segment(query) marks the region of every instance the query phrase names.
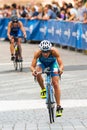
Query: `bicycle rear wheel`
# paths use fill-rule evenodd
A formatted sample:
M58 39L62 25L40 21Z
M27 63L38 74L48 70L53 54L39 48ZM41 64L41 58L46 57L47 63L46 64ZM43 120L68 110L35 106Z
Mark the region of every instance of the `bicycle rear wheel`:
M15 70L18 70L18 62L14 59L13 63L14 65Z
M19 61L19 67L20 73L23 69L23 63Z

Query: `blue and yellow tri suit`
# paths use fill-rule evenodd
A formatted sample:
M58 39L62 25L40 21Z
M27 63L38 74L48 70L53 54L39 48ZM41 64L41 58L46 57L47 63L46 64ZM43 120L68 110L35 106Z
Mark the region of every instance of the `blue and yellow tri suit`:
M55 76L59 76L58 72L59 66L57 62L56 57L54 57L51 53L48 58L45 58L45 57L41 55L38 59L37 62L37 66L40 66L42 69L43 70L48 67L50 67L51 72L52 71L51 75L52 77Z

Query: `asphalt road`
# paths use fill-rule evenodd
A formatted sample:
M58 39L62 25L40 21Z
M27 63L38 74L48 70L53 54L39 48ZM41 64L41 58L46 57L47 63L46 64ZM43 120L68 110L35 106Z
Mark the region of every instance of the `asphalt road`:
M62 78L60 82L61 88L61 103L64 109L63 115L60 119L55 117L55 123L51 124L49 122L48 112L46 107L45 100L40 99L40 89L38 85L38 83L34 82L34 80L30 71L29 67L31 63L32 58L35 51L38 47L38 44L29 43L23 44L22 43L23 55L23 72L15 71L14 68L12 61L10 60L9 43L4 41L0 41L0 129L3 130L9 130L7 129L16 130L52 130L87 130L87 56L82 53L81 53L67 49L58 48L59 51L65 66L64 72L62 76Z

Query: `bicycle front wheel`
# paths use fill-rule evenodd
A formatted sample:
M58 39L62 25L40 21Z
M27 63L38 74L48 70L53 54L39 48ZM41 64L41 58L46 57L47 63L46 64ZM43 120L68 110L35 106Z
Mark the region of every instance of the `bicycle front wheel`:
M48 109L49 115L50 123L54 122L54 110L53 103L51 101L52 98L51 97L52 95L50 89L50 84L48 87Z

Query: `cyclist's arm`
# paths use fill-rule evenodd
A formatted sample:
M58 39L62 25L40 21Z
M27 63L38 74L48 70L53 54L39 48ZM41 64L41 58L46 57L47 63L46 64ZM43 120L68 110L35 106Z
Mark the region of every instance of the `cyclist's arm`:
M11 34L10 36L11 28L11 22L9 22L8 25L7 35L9 39L10 41L11 39Z
M20 28L23 33L23 34L26 39L26 32L24 27L21 21L19 21Z
M38 52L35 52L34 57L31 64L30 68L32 72L34 72L36 67L37 59L38 59L40 55L40 51L36 51Z
M56 48L53 48L52 51L53 55L55 56L59 66L59 68L61 72L62 73L64 69L64 66L62 60L58 51Z

